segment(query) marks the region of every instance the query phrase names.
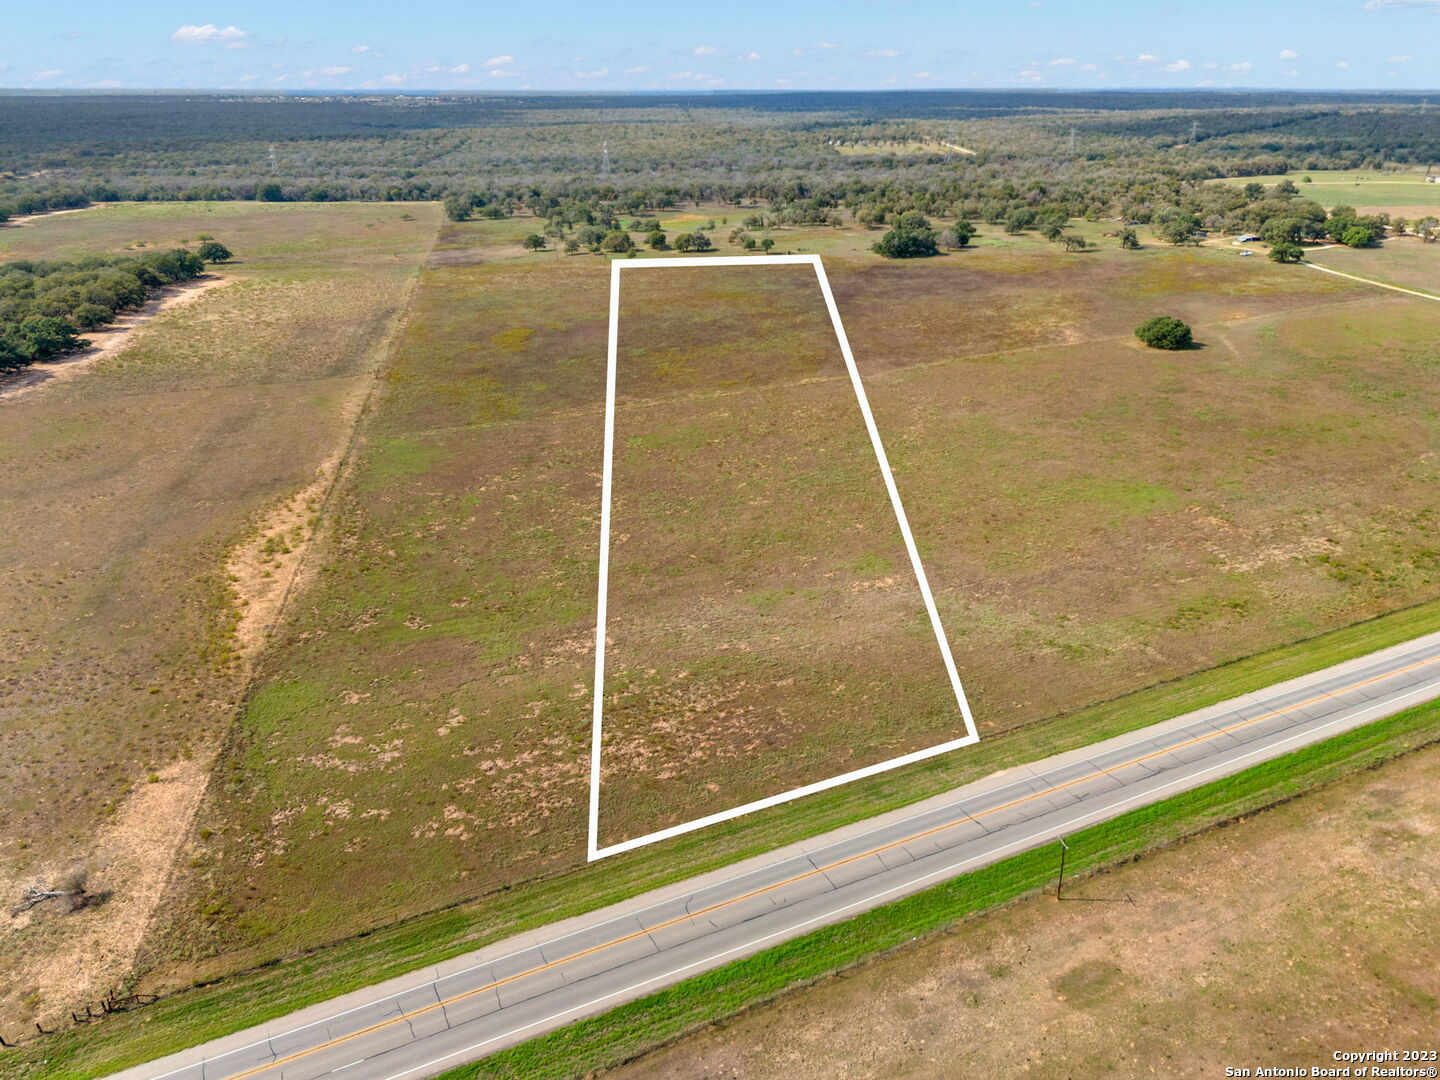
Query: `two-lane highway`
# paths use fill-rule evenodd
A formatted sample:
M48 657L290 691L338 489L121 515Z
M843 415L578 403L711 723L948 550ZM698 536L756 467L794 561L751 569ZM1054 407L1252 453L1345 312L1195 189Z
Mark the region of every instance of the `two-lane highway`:
M125 1080L309 1080L339 1072L346 1080L417 1080L590 1015L1070 832L1440 696L1440 637L1438 633L1112 739L1019 767L916 804L487 948L119 1074Z

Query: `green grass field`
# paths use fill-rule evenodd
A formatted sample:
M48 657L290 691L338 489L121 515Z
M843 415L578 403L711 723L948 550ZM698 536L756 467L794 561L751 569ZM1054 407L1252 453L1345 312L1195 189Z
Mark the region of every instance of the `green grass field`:
M1254 182L1272 186L1287 178L1298 187L1301 197L1313 199L1328 209L1338 205L1351 206L1363 214L1385 212L1393 216L1402 215L1412 219L1427 215L1440 216L1440 183L1426 183L1424 169L1405 168L1393 171L1369 170L1322 170L1296 171L1284 176L1275 175L1232 178L1223 182L1236 185Z
M364 205L266 207L213 228L207 206L90 210L0 234L1 241L55 254L94 244L170 243L209 230L241 254L236 283L176 314L170 352L146 351L70 384L75 399L133 410L110 387L305 395L226 439L199 424L210 399L141 423L129 412L74 427L46 461L69 462L117 423L138 449L172 437L183 475L197 443L224 464L197 499L167 502L205 523L184 580L203 583L259 505L302 484L339 431L336 399L317 396L324 378L362 380L381 328L360 318L367 287L395 300L435 229L440 234L308 565L312 575L263 653L180 856L182 869L139 959L146 986L165 991L291 957L277 968L167 1000L148 1029L117 1019L84 1060L116 1060L223 1029L930 794L1006 765L1103 737L1434 628L1439 594L1433 510L1437 305L1228 252L1160 247L1124 253L1098 224L1073 224L1104 246L1085 254L986 227L973 249L917 263L888 263L867 252L876 231L777 228L777 249L822 253L984 738L971 750L588 868L582 865L609 260L520 249L533 219L440 226L435 208ZM736 281L635 294L646 310L629 413L650 425L625 438L621 466L651 480L617 506L617 566L642 570L617 633L637 718L627 752L647 768L613 773L606 818L617 837L794 786L794 771L840 772L852 758L940 735L939 708L896 710L876 738L848 746L811 682L767 721L762 754L745 719L690 743L655 721L725 710L723 695L786 679L758 633L844 645L830 608L876 618L871 703L940 673L929 632L870 586L904 570L893 550L849 535L811 564L820 584L800 582L796 557L836 532L825 512L869 535L884 523L843 415L844 377L824 371L823 324L806 288ZM125 737L176 749L213 700L216 733L232 700L189 682L173 692L135 674L122 681L128 699L173 712L162 734L130 723ZM226 635L222 616L162 590L138 595L181 646ZM711 548L682 546L707 518L697 478L721 445L758 468L753 494L713 479ZM1132 327L1161 312L1193 323L1198 347L1175 355L1144 350ZM707 659L701 693L680 692L642 652L672 642L673 675ZM690 622L749 645L718 663ZM165 756L149 750L126 758L131 787ZM34 864L12 850L16 874Z
M1427 460L1436 374L1426 358L1440 310L1294 267L1240 263L1227 253L1163 248L1068 255L1024 238L913 265L827 254L827 265L980 725L987 739L1121 694L1438 595ZM192 890L155 946L156 969L205 975L283 955L442 905L576 868L582 859L608 266L594 255L484 261L487 248L515 224L475 222L445 230L445 262L428 270L359 453L313 588L269 653L203 813ZM775 350L761 379L719 391L686 384L686 341L739 341L759 294L731 288L656 303L644 329L658 382L641 390L657 422L649 453L678 476L704 459L723 406L733 430L762 432L765 460L802 462L817 491L860 492L854 455L817 452L829 383ZM794 787L780 757L743 753L743 725L689 754L679 737L631 741L634 755L686 765L648 771L643 788L614 785L614 836L647 831L657 820ZM809 747L803 769L840 771L855 751L810 718L803 694L769 742ZM658 626L718 594L738 532L710 570L626 615ZM1191 320L1203 347L1176 356L1147 352L1132 340L1133 325L1159 311ZM815 503L773 487L755 493L778 508L766 539L792 555L811 527ZM754 581L735 617L778 624L824 606ZM771 661L739 650L705 675L704 703L757 677L782 682ZM896 653L870 695L936 675L934 646L913 622L915 649ZM923 708L895 721L889 745L917 745L937 734L937 710ZM866 547L842 560L859 582L883 579L895 553ZM696 702L636 683L643 708L686 710ZM646 542L638 517L616 559ZM302 913L284 901L300 889L311 899ZM693 857L668 848L677 872ZM835 805L865 805L859 791Z

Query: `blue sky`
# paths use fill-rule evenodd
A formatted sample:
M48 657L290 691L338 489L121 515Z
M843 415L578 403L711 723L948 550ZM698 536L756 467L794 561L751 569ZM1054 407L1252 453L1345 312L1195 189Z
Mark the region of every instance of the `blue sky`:
M135 88L574 90L853 89L940 87L1155 87L1434 88L1440 41L1440 0L1186 0L1146 4L1132 0L790 0L699 4L648 0L534 3L271 0L115 3L72 0L52 10L28 5L22 17L8 17L0 49L0 86L32 88Z

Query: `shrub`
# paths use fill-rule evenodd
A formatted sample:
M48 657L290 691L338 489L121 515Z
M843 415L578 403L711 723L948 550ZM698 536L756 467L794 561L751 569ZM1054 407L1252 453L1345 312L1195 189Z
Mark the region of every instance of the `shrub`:
M934 232L929 229L910 229L896 228L889 231L871 249L886 258L911 258L933 256L939 254Z
M1192 342L1191 328L1181 320L1167 316L1159 316L1150 319L1140 325L1135 332L1136 337L1149 347L1167 350L1180 350L1189 347Z

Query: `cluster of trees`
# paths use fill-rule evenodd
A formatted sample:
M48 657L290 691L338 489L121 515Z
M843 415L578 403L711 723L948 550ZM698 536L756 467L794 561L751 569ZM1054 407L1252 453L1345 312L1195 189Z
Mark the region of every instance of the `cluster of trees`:
M46 187L29 190L19 190L9 195L0 195L0 224L12 218L56 210L81 208L91 205L94 200L93 192L71 187Z
M156 288L194 278L204 272L206 261L224 262L233 256L214 238L205 238L198 253L181 248L134 257L95 256L64 262L11 261L0 264L0 371L14 370L87 345L80 333L111 323L119 312L141 306Z

